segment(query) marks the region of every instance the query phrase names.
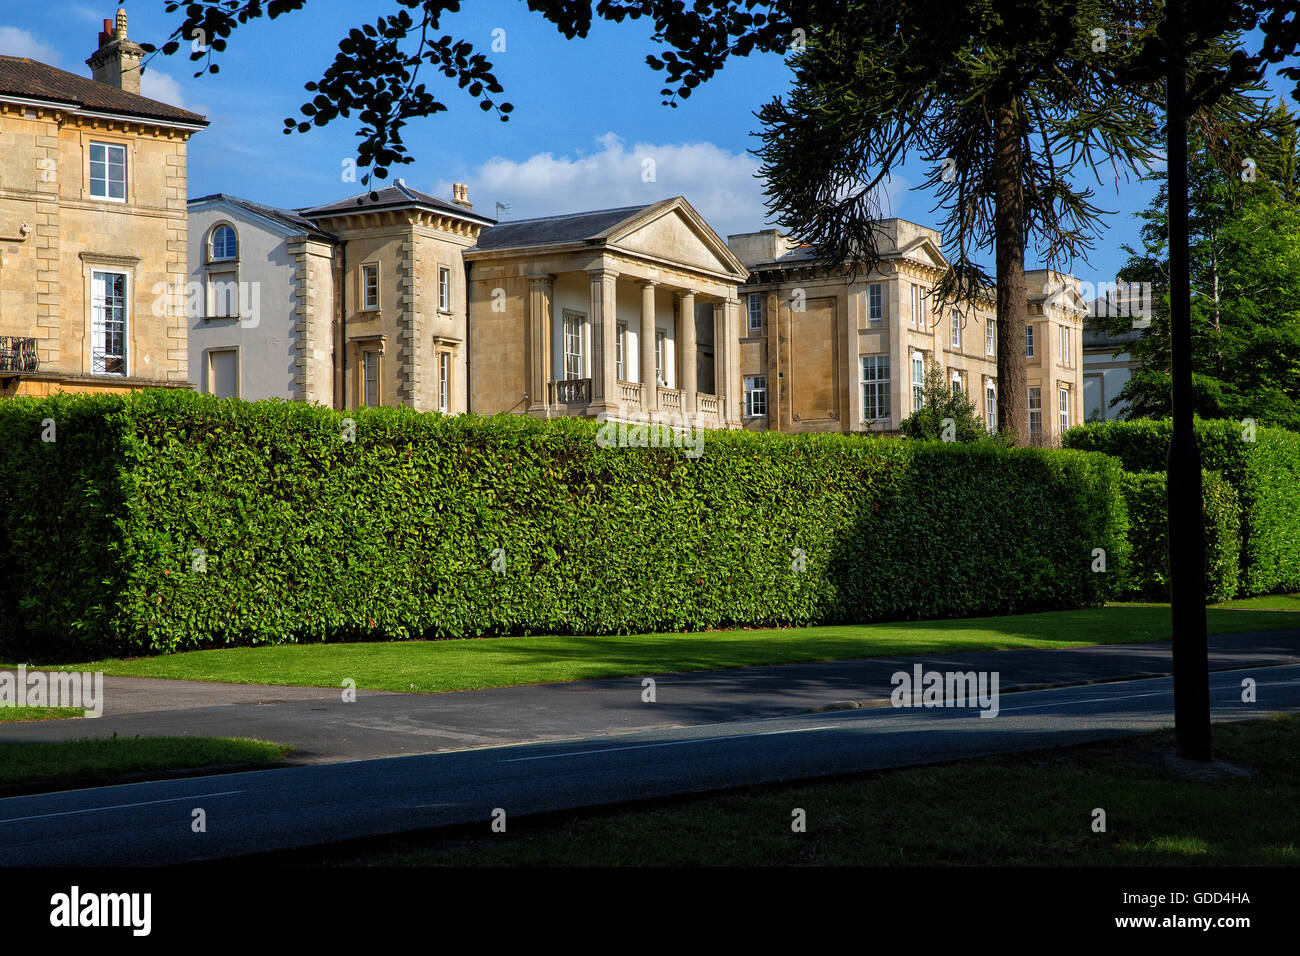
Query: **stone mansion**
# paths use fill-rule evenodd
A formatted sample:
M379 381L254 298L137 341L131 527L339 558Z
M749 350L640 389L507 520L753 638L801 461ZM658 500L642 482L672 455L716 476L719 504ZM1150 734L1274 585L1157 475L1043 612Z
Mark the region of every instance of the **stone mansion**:
M442 199L403 183L294 210L221 193L187 201L187 145L207 125L204 117L140 96L141 47L128 38L125 11L105 21L84 77L25 58L0 59L0 395L174 387L245 399L284 398L338 409L399 404L426 411L657 418L703 427L791 431L894 432L919 403L926 366L938 362L953 386L973 398L990 428L996 427L996 316L992 298L965 310L939 301L933 291L946 266L939 232L898 218L881 222L883 259L871 274L852 277L814 262L807 248L774 228L721 238L682 195L631 206L500 222L475 211L463 184ZM1028 275L1031 298L1026 342L1031 432L1046 443L1083 418L1083 301L1072 277L1039 272ZM1040 290L1059 280L1066 293L1046 297Z

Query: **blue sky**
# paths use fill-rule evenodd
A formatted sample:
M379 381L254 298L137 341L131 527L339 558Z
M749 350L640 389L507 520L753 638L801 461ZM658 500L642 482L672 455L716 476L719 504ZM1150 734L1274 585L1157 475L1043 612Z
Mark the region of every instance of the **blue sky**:
M517 218L649 201L684 194L721 235L763 227L765 215L751 133L758 126L753 114L766 100L787 90L790 72L779 56L737 59L675 109L660 104L661 75L644 65L645 54L655 50L648 21L596 22L587 40L565 40L554 27L516 0L481 0L444 20L443 31L471 40L490 57L515 111L505 124L452 85L438 91L449 110L408 126L405 139L418 161L393 173L415 187L450 199L451 182L467 182L476 210L495 217L497 201L511 204L501 218ZM190 195L226 192L289 208L319 204L360 190L341 178L345 160L354 155L354 129L346 121L303 135L283 136L282 123L308 96L302 88L332 61L338 39L359 20L361 5L349 0L313 0L306 10L237 30L218 75L195 79L187 57L155 58L145 78L145 94L206 114L213 124L190 142ZM100 22L116 12L112 0L8 0L0 14L0 53L31 56L80 74L95 45ZM1122 243L1138 244L1134 213L1147 205L1153 190L1143 183L1097 185L1097 204L1117 211L1098 238L1090 266L1075 262L1073 273L1091 281L1109 280L1125 259ZM905 166L890 190L891 213L928 225L939 225L930 195L909 188L926 177L919 164ZM131 38L160 44L178 18L164 13L164 0L129 0ZM488 50L496 29L504 30L505 52ZM643 160L655 160L655 182L643 182ZM387 11L388 4L367 4L373 10Z

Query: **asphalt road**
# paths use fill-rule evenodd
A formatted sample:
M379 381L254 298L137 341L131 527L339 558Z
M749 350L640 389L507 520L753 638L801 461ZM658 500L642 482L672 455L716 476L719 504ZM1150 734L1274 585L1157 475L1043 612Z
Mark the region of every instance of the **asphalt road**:
M911 765L1000 752L1065 745L1150 731L1172 724L1172 686L1168 677L1003 694L998 717L986 720L973 709L870 708L710 724L599 737L99 788L0 800L0 865L83 865L176 864L440 826L481 822L486 834L496 807L512 817L745 785ZM1246 719L1276 712L1300 712L1300 664L1212 673L1212 709L1216 720ZM1257 703L1241 702L1242 679L1257 680ZM206 833L192 832L194 809L206 811Z
M642 701L642 677L531 685L439 694L411 694L358 691L356 702L343 703L340 688L276 687L106 676L104 713L102 718L0 724L0 743L67 740L79 737L142 736L235 736L265 739L293 747L295 763L323 763L632 732L787 715L849 702L866 707L889 703L892 674L922 661L926 669L999 672L1001 691L1171 674L1170 644L1164 642L878 658L655 675L656 703ZM1208 649L1212 671L1300 662L1300 630L1211 636Z

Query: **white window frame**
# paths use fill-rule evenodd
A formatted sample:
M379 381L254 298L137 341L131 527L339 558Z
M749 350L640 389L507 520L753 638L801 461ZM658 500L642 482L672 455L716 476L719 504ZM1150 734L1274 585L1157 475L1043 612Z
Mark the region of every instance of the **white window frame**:
M563 378L568 381L585 378L585 356L584 345L586 317L584 314L565 309L562 315L562 334Z
M950 347L961 352L962 344L961 316L959 309L953 308L951 314L951 326Z
M753 375L744 377L744 390L745 418L765 418L767 414L767 384L765 375Z
M378 263L367 263L361 265L361 300L362 306L361 311L378 311L380 307L380 268ZM370 277L373 273L374 278L373 295L372 301Z
M655 369L656 387L668 388L668 384L665 373L666 331L655 329Z
M985 402L986 424L990 434L995 434L997 431L997 410L996 387L992 379L986 380L985 395Z
M890 417L890 368L889 355L885 353L860 355L862 407L863 421L888 421Z
M213 263L237 263L239 258L239 238L237 230L230 223L222 222L214 226L209 234L208 251L208 262ZM223 230L229 230L234 239L234 254L225 256L217 255L217 236Z
M922 289L920 285L913 283L910 286L911 292L910 296L911 300L911 318L913 327L917 329L922 329L923 305Z
M439 411L445 414L450 412L451 352L444 349L438 352L438 367Z
M92 322L91 349L91 374L118 377L129 377L129 362L131 315L132 279L130 272L111 269L91 269L91 318ZM101 297L97 279L102 276L117 276L123 280L121 301L120 336L120 354L109 352L108 301ZM121 368L117 371L109 371L106 367L110 359L120 360ZM101 361L105 368L95 368ZM115 318L114 327L119 323Z
M996 356L996 320L992 317L986 318L985 341L986 356Z
M1070 393L1069 388L1058 388L1058 400L1059 422L1060 429L1063 434L1070 426Z
M127 145L90 140L88 153L89 165L89 176L87 182L87 187L90 198L101 201L127 203L129 196L129 161ZM111 196L111 186L114 181L111 176L111 171L114 164L110 157L113 151L121 151L121 175L122 197ZM104 175L103 179L105 192L101 194L95 193L95 167L97 163L93 156L97 147L105 150L103 163Z
M1060 324L1058 334L1060 364L1065 367L1070 367L1070 339L1068 327Z
M868 287L868 322L871 327L881 327L884 321L883 308L883 287L881 283L870 283Z
M1027 388L1028 424L1031 442L1042 437L1042 420L1041 387L1035 386Z
M616 378L620 381L628 381L626 374L626 340L628 333L628 326L626 322L621 321L616 324Z
M913 411L919 411L924 405L925 364L923 352L912 352L911 364Z
M756 332L761 333L762 329L762 293L749 293L747 300L747 330L752 333Z
M1031 323L1026 323L1026 348L1025 357L1030 358L1034 357L1034 325Z
M450 301L451 270L447 267L439 266L439 309L445 312L451 309Z
M381 352L376 348L362 349L361 360L361 393L362 403L367 407L380 407L382 403L382 365ZM373 364L374 373L373 379L369 372ZM373 402L371 391L373 383Z
M961 371L953 369L951 378L952 392L954 397L965 394L965 389L963 383Z

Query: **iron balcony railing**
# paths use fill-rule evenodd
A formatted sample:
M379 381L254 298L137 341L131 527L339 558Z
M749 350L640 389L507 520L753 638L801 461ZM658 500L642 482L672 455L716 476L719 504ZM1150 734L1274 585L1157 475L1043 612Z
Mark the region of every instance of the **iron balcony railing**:
M38 345L38 338L30 337L0 336L0 374L29 373L37 371L39 366Z

